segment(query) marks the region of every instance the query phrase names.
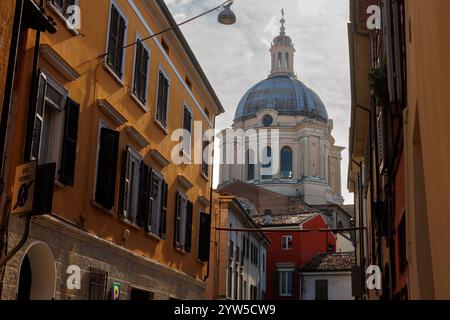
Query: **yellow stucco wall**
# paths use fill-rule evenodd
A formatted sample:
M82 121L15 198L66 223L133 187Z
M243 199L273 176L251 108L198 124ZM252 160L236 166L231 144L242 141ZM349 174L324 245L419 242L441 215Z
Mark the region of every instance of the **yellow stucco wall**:
M202 121L203 130L211 128L214 116L219 112L219 107L195 70L186 52L172 32L163 35L166 43L170 46L169 56L160 47L161 37L145 41L151 52L146 111L131 96L135 46L125 49L124 77L122 83L112 76L98 56L106 52L107 34L110 5L110 0L92 1L80 0L82 24L80 34L76 35L67 29L62 19L49 7L46 12L54 17L58 24L58 32L54 35L42 34L42 44L47 44L81 75L78 79L68 82L59 72L57 68L41 57L40 67L46 70L68 90L70 97L81 104L79 125L75 180L75 187L55 187L53 209L55 214L78 225L86 231L153 259L194 278L203 279L206 273L206 265L197 261L199 211L209 212L209 208L204 208L198 201L199 195L209 199L211 181L201 176L201 165L169 165L163 169L150 157L149 152L156 148L166 159L171 160L171 149L179 142L172 142L170 134L175 130L182 127L182 112L184 103L189 106L193 114L193 120ZM169 187L166 241L158 240L121 221L118 210L123 152L127 143L137 150L149 165L162 173ZM99 126L100 121L104 121L110 128L121 132L117 173L115 207L112 214L93 206ZM187 192L190 201L194 203L192 239L192 252L188 254L173 249L173 237L175 194L177 190L183 190L176 179L178 175L183 175L195 186ZM144 37L149 34L146 23L154 33L166 27L167 22L154 2L114 0L128 19L126 43L135 42L137 33ZM35 32L29 31L25 64L21 74L22 84L16 93L18 98L15 108L15 120L17 124L14 134L12 168L22 162L25 137L27 107ZM170 82L169 112L167 134L154 123L158 72L160 66L169 75ZM119 126L98 107L99 99L105 99L126 119L126 123ZM150 144L142 149L128 136L124 127L133 126ZM187 75L192 83L192 91L188 90L184 80ZM123 232L127 229L131 231L128 241L123 241ZM209 120L203 110L208 107ZM11 170L9 181L13 179L13 170ZM213 178L211 165L209 177Z
M10 45L14 18L16 0L12 0L10 1L1 1L0 4L0 115L2 111L3 103L4 89L6 78L8 65Z
M409 0L406 4L406 18L409 25L407 52L408 62L408 107L405 134L407 204L409 248L411 286L410 293L413 299L430 297L419 283L419 278L424 278L434 286L434 299L450 299L450 277L448 273L450 269L450 251L447 246L450 241L450 199L448 195L450 188L450 127L448 123L450 118L450 104L448 96L450 91L450 61L449 57L450 47L450 32L449 23L450 1L431 1ZM427 270L417 268L421 257L416 254L420 246L425 250L431 250L432 278ZM415 151L420 150L423 161L424 188L420 187L417 172L418 155ZM416 225L421 215L425 215L429 230L429 243L425 239L419 241L426 225ZM425 202L426 211L417 209ZM425 189L424 193L419 191Z

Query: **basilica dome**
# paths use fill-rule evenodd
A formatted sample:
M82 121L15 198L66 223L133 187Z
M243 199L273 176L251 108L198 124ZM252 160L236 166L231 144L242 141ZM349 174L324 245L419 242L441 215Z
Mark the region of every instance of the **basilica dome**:
M260 111L264 109L272 109L276 111L281 115L300 115L320 121L324 122L328 122L328 115L325 107L319 96L312 90L292 75L287 74L285 75L274 75L254 85L242 98L238 106L235 114L234 121L246 119L256 115Z

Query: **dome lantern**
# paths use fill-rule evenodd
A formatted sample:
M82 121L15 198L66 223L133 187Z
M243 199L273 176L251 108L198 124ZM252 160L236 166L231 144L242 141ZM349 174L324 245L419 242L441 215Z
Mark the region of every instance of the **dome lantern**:
M286 35L285 21L285 17L284 9L282 9L282 19L280 20L281 24L280 30L280 34L274 38L270 51L272 60L271 72L269 77L281 75L287 75L295 77L294 66L294 56L295 50L294 46L290 37Z

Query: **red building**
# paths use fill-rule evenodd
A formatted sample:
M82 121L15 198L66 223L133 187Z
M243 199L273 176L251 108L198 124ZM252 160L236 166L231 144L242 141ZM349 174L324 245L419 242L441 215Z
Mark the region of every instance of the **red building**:
M260 225L271 242L267 255L267 299L272 300L299 300L301 295L300 278L298 272L300 268L308 263L317 255L329 252L335 252L336 246L336 238L334 234L329 232L320 232L316 230L327 229L328 225L321 213L302 213L300 214L294 214L255 216L254 220ZM278 232L273 232L267 231L276 229Z

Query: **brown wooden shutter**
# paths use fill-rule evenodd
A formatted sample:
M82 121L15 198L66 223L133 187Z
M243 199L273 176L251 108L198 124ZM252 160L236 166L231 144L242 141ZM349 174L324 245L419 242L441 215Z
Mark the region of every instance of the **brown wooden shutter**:
M96 190L96 202L108 209L111 210L114 206L116 183L118 150L119 142L119 132L106 128L102 128L100 136L100 146L98 160Z
M210 248L211 226L211 217L209 214L201 212L200 215L199 239L199 241L198 259L204 262L208 262L210 257Z
M46 92L47 86L47 78L41 71L38 78L36 106L36 109L33 128L33 132L30 156L31 154L31 160L38 160L39 158L40 143L41 139L42 127L44 119L45 103Z
M149 53L143 46L142 51L141 63L140 72L140 79L139 96L141 100L145 105L146 102L146 92L147 78L147 74L149 58Z
M166 229L167 213L167 209L168 189L168 184L164 181L163 180L162 190L162 194L161 201L162 199L161 209L160 226L160 230L159 234L162 239L166 239Z
M66 106L65 123L65 127L63 141L62 155L61 160L60 176L60 180L64 185L74 186L75 170L76 161L77 143L78 127L79 119L80 105L72 99L68 98Z
M192 236L192 231L193 225L192 227L193 215L193 203L189 201L187 203L186 228L185 239L185 244L184 248L186 252L191 252Z
M181 197L179 193L179 192L176 193L175 202L174 223L174 236L173 240L174 242L174 246L178 248L180 247L180 236L181 216Z
M139 207L138 211L137 224L141 227L145 228L148 220L149 206L150 186L149 182L150 178L150 170L148 166L142 161L141 163L140 176L139 200Z

